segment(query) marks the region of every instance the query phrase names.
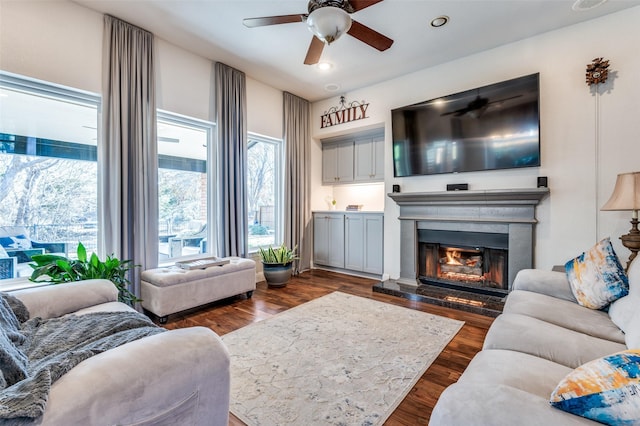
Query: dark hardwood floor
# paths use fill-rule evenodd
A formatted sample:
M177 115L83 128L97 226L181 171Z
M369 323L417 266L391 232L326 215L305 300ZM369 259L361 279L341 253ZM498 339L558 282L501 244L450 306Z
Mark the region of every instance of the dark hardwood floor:
M372 292L373 280L320 270L312 270L295 277L283 288L269 288L264 281L258 284L251 300L241 296L214 303L205 307L170 316L165 328L172 329L194 326L205 326L222 335L252 323L263 320L285 310L335 291L339 291L464 321L465 325L433 363L388 420L385 425L418 425L427 424L432 410L441 392L449 385L455 382L464 370L474 355L481 349L483 341L493 318ZM230 414L230 425L242 425L245 424Z

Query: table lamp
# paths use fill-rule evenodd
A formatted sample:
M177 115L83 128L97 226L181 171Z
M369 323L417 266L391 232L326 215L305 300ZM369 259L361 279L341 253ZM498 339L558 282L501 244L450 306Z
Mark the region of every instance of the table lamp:
M635 257L640 249L640 232L638 229L638 211L640 208L640 172L631 172L627 173L618 174L614 190L610 198L601 209L604 211L632 211L632 219L631 221L632 227L629 233L620 237L623 245L632 252L627 263L627 269Z

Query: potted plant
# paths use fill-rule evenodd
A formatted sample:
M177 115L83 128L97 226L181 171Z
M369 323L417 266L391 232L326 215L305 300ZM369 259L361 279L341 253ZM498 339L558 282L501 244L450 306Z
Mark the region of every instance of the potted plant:
M35 282L42 282L41 277L49 277L46 281L53 284L92 279L107 279L113 282L119 291L118 300L131 305L140 301L129 289L131 283L127 277L128 271L139 265L133 265L131 260L122 261L109 255L105 261L100 261L98 257L94 252L88 259L86 250L83 244L79 242L77 250L77 259L70 259L63 256L47 254L33 255L31 266L34 270L29 280Z
M262 262L264 275L268 285L272 287L281 287L285 286L292 274L292 264L294 260L299 259L295 253L297 246L292 249L287 248L284 243L279 247L274 248L271 246L267 249L260 248L259 254Z

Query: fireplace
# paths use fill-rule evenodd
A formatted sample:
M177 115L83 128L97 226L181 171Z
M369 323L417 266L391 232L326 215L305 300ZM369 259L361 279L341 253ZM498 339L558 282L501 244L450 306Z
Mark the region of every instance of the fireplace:
M508 277L508 234L501 233L469 232L423 229L419 229L417 238L418 244L418 280L421 285L432 285L493 295L503 295L507 293L509 288Z
M429 192L421 193L393 193L387 194L400 206L400 277L396 280L400 285L413 286L432 285L441 287L448 286L478 292L503 295L508 292L518 271L533 267L533 256L535 241L536 207L549 193L548 187L498 190ZM443 260L451 257L451 262Z

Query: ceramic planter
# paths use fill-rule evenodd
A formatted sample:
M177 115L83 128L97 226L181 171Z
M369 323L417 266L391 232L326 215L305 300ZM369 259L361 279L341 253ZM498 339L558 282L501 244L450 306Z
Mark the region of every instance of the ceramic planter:
M271 287L282 287L286 285L292 274L292 262L285 264L269 264L263 263L263 272L268 285Z

